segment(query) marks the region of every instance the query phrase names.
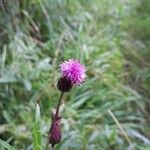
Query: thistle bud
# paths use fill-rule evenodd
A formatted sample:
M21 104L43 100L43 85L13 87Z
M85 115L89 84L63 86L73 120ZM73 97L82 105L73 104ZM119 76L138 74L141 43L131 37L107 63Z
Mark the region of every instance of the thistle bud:
M52 118L52 123L49 133L49 143L53 144L52 145L52 147L55 147L53 146L61 141L61 122L60 124L61 117L60 116L56 116L55 118L54 114Z

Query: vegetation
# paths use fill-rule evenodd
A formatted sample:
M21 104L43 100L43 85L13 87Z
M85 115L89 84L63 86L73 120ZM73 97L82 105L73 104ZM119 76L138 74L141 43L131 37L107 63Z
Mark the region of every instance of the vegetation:
M59 95L56 86L59 76L59 64L64 60L71 58L78 58L87 68L87 78L85 83L78 87L73 88L65 97L61 108L62 112L62 122L63 138L60 144L56 145L56 149L61 150L122 150L126 149L147 150L150 148L150 130L149 126L150 120L149 116L150 106L149 98L150 80L150 71L149 54L150 42L149 40L150 32L149 28L150 20L149 16L150 4L148 0L127 0L123 1L119 0L55 0L1 0L0 5L1 9L0 14L0 108L0 150L19 150L32 150L30 149L38 150L45 149L47 141L47 135L51 121L51 113L57 104Z

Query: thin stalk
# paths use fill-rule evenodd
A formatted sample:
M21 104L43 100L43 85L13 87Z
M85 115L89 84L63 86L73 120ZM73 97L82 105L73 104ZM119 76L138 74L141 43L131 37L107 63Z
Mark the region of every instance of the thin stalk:
M54 116L54 120L52 120L52 124L50 127L49 131L50 133L51 126L52 126L54 121L58 116L61 103L63 95L64 95L64 92L61 92L61 94L59 98L58 104L56 110L56 112ZM49 133L48 136L48 140L46 146L46 150L48 150L49 146ZM54 149L53 146L52 149Z
M135 150L133 145L130 139L127 134L118 120L110 109L107 110L110 115L117 125L123 135L129 144L132 150Z
M60 106L64 92L61 92L61 93L58 103L56 110L56 112L54 118L57 118L59 111Z

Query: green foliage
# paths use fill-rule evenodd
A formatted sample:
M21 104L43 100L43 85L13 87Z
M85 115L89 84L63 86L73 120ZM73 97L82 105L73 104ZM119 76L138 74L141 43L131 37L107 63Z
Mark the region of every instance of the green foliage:
M36 150L41 150L42 143L41 136L41 130L40 132L41 127L39 126L41 126L41 122L40 109L39 105L36 103L35 118L35 122L33 124L33 130L32 128L33 132L33 146L34 144L33 149Z
M0 139L1 150L2 149L3 150L4 148L8 150L15 150L13 147L6 142Z
M149 99L150 95L149 91L150 87L149 38L150 35L149 30L149 0L140 1L132 0L121 1L119 0L92 0L25 0L7 0L0 4L1 9L0 14L0 105L0 149L15 149L36 150L45 149L47 140L47 135L51 121L50 115L58 101L59 93L56 89L56 84L59 77L59 65L62 60L72 58L78 58L87 68L87 79L85 83L78 87L74 87L65 97L62 114L62 124L63 138L60 144L56 145L56 149L63 150L72 150L76 149L83 150L119 150L130 149L130 146L113 120L107 111L109 108L113 112L133 144L136 150L148 150L150 145L149 112L150 106Z

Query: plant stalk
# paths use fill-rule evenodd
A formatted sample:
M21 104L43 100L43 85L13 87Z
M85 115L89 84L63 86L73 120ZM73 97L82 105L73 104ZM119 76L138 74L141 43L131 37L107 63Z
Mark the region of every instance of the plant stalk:
M57 118L59 111L60 106L64 92L61 92L61 93L58 103L56 110L56 112L54 118Z
M64 92L61 92L61 94L59 98L58 104L56 110L56 114L55 112L54 119L53 118L52 123L49 130L48 136L48 140L46 146L46 150L48 150L49 144L49 136L50 130L52 125L53 127L53 123L58 116L61 103L63 95L64 95Z

